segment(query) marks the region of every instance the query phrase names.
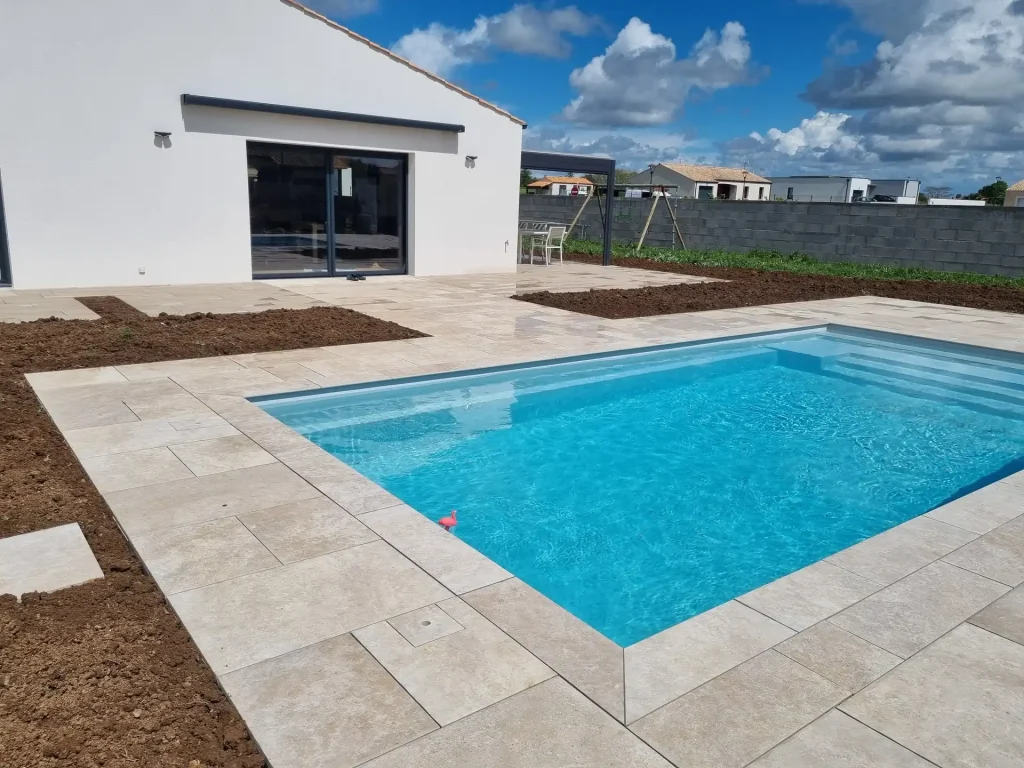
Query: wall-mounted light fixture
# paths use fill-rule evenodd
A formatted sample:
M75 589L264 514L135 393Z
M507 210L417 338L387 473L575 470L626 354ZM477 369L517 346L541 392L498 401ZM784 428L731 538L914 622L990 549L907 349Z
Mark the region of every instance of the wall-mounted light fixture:
M154 131L154 145L160 148L171 148L171 132L159 131Z
M470 168L475 168L475 163L478 156L471 155L467 155L465 158L465 167Z

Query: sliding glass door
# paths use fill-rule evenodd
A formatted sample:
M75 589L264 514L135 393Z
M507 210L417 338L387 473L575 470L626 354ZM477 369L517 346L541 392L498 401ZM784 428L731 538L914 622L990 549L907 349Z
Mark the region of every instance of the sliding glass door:
M334 263L336 272L357 272L370 274L383 272L404 272L404 217L405 159L400 157L345 155L335 153L332 158L333 176L332 190L333 202Z
M405 211L407 160L406 156L253 143L248 144L248 165L253 277L328 276L355 272L362 274L393 274L406 272Z

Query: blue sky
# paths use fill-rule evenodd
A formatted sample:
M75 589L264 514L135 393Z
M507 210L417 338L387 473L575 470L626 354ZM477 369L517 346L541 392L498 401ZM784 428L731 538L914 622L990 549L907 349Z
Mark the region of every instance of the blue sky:
M676 160L741 165L769 175L811 173L921 179L926 186L944 186L967 193L1001 175L1013 183L1024 171L1024 0L734 0L728 3L668 2L628 3L599 0L521 3L497 0L441 4L393 0L309 0L309 4L342 23L516 114L531 124L524 141L534 148L615 155L621 166L640 168L652 162Z

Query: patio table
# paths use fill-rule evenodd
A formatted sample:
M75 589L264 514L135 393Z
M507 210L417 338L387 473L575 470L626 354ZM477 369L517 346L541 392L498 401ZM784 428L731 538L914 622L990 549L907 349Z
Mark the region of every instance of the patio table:
M539 235L547 235L548 231L554 224L550 222L530 221L520 221L518 226L517 247L517 260L522 263L524 256L524 239L526 236Z

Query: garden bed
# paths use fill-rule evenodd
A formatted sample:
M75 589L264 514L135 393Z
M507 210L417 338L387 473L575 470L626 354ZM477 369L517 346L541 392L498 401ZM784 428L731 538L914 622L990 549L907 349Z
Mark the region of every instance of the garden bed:
M693 312L866 295L1024 314L1024 290L1017 287L927 280L860 278L731 267L719 267L633 257L615 257L613 264L619 266L718 278L725 281L628 289L601 289L572 293L541 292L519 295L513 298L537 304L610 319ZM590 263L601 263L598 257L574 253L565 258Z
M101 316L98 321L52 320L0 325L0 538L78 521L104 572L105 579L53 593L25 595L21 604L8 594L0 600L0 764L15 766L146 766L254 768L265 763L237 712L222 693L211 670L128 545L105 504L24 379L24 373L419 337L424 334L343 308L327 307L242 314L149 317L114 297L80 299Z

